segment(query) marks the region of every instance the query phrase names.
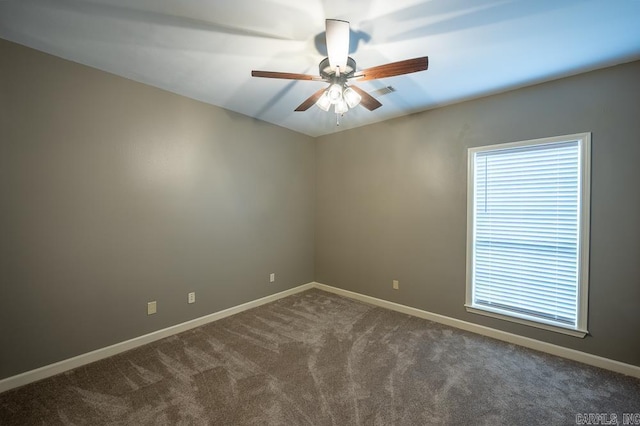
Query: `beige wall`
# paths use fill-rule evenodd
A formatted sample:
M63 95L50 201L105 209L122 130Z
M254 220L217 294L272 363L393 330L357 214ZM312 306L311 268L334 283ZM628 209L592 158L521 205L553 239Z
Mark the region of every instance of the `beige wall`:
M0 378L6 377L313 281L315 155L313 138L0 40L0 262ZM152 299L158 302L158 314L146 316L146 303ZM197 302L191 306L186 303L188 291L196 291ZM276 283L268 284L269 273L276 272Z
M317 145L316 281L399 303L636 365L640 365L640 196L640 61L459 104L319 138ZM466 246L466 179L467 151L470 147L568 134L592 131L592 166L591 255L589 328L591 336L581 339L468 313L464 310ZM392 279L400 280L400 291L392 291Z

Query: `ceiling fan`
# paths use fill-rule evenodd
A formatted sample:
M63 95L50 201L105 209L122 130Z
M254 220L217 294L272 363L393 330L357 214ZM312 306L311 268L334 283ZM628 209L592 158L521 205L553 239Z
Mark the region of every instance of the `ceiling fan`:
M383 105L377 99L355 85L346 83L353 81L365 81L401 75L427 70L428 66L428 56L390 63L357 71L355 60L348 56L350 43L349 39L350 29L349 22L335 19L326 19L326 43L328 57L323 59L319 65L319 76L304 74L266 71L252 71L252 77L300 80L323 81L329 83L328 87L317 91L298 106L294 111L305 111L315 104L326 112L333 106L336 114L342 114L359 104L372 111Z

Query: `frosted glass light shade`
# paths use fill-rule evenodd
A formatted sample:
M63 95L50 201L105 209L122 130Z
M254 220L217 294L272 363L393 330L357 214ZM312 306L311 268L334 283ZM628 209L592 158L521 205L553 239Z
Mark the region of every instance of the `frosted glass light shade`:
M356 92L356 91L349 87L347 87L344 92L343 95L344 99L350 108L353 108L358 105L361 101L361 95Z
M331 105L331 100L330 100L328 91L325 91L321 96L316 102L316 105L320 108L325 111L328 111Z
M338 114L342 114L348 111L348 109L349 109L346 101L342 98L340 98L340 99L335 105L335 113Z
M343 87L336 83L332 85L331 85L328 90L328 95L329 99L332 104L336 104L338 101L342 99L342 88Z

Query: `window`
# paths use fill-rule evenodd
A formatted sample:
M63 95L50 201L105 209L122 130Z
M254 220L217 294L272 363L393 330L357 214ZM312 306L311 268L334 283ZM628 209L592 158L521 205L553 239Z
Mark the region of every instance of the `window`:
M468 311L581 337L587 335L587 320L590 169L590 133L473 148L468 150L468 213L467 282L466 307Z

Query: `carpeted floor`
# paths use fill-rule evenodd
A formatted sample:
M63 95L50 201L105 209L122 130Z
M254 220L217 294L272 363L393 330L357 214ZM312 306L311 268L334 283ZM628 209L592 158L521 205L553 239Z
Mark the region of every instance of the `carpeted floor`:
M310 290L33 384L0 394L0 425L72 424L157 425L232 425L257 424L296 425L555 424L576 424L576 414L595 413L615 413L621 423L623 413L640 413L640 380L543 354L317 290Z

